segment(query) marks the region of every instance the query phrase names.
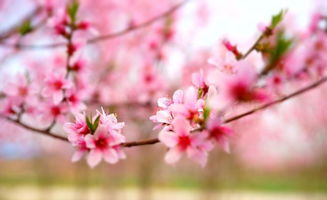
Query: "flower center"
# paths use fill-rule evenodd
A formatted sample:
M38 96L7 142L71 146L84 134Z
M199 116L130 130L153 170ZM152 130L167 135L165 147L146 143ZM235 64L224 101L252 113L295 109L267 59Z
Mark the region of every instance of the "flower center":
M62 89L63 86L63 82L61 80L57 80L53 82L53 85L54 89L58 90Z
M231 88L231 93L234 99L241 102L245 102L252 101L253 99L253 94L250 90L246 85L241 83L238 83Z
M57 116L61 114L61 111L59 106L52 106L51 109L51 113L53 116Z
M218 126L214 128L210 131L210 137L217 139L215 140L220 140L224 134L224 130L220 127Z
M189 146L190 146L191 142L190 138L188 137L190 136L180 136L179 139L178 144L181 149L184 150Z
M106 138L98 138L95 143L96 143L96 147L102 149L106 149L108 147L108 143Z
M27 96L28 92L28 89L25 87L21 87L18 89L19 91L20 96Z

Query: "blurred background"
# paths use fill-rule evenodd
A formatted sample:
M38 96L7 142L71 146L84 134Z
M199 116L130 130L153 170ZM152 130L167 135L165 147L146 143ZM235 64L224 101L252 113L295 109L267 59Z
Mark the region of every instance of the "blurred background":
M107 200L131 199L150 200L154 199L203 200L218 199L263 200L268 199L303 200L327 200L327 148L326 119L316 119L315 112L320 110L321 115L327 115L326 107L321 110L322 100L316 101L327 88L325 87L298 99L246 119L233 125L236 133L232 146L232 154L227 154L217 149L210 153L208 165L204 169L185 159L174 166L167 165L162 159L166 150L160 144L125 150L128 158L115 165L103 163L94 169L90 169L83 160L77 163L71 163L72 147L68 144L30 132L12 125L4 120L0 120L0 200L69 200ZM327 9L325 0L275 0L271 1L253 0L231 0L227 1L217 0L193 0L179 10L178 26L178 42L180 48L173 50L168 63L170 67L164 72L172 82L179 84L182 75L180 52L193 52L207 48L211 49L223 38L227 36L234 42L246 46L252 43L258 34L257 24L269 22L271 16L283 9L287 9L289 26L297 30L305 29L313 13L318 10L323 12ZM119 121L132 122L124 129L129 140L140 138L150 138L157 134L157 131L152 131L153 123L147 119L155 112L155 108L148 106L135 108L131 106L123 108L109 106L109 111L118 113ZM32 9L36 1L28 0L0 0L0 34ZM5 47L0 46L1 61L0 74L4 76L21 70L20 66L26 62L22 57L31 56L39 62L44 62L43 57L53 53L47 50L9 54ZM298 118L298 113L289 111L300 110L310 115L305 118ZM315 106L311 108L301 108L302 104ZM52 41L48 38L41 38L42 42ZM187 37L194 28L192 38ZM157 1L149 5L157 6ZM187 56L196 57L191 53ZM134 9L132 3L130 9Z

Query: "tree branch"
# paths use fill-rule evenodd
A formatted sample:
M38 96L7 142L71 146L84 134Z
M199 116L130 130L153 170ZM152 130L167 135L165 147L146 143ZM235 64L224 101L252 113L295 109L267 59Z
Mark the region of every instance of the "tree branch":
M172 14L187 3L191 1L192 0L185 0L181 2L171 7L171 8L164 12L140 24L128 27L120 31L113 33L103 35L92 38L87 40L85 44L91 44L96 43L100 41L111 39L127 34L146 27L151 25L160 20ZM45 49L62 47L66 46L66 42L59 42L61 43L56 43L40 45L32 45L19 43L13 44L6 43L2 43L3 46L12 47L20 49L28 49L30 50Z
M315 88L316 88L321 85L327 81L327 76L325 76L317 81L292 93L283 97L262 105L249 111L240 114L225 120L224 119L224 123L229 123L250 115L262 110L263 110L272 106L283 102L287 100L302 94ZM46 130L37 129L21 122L10 118L1 116L2 117L28 130L45 135L58 139L63 141L68 142L68 139L65 137L57 135L55 135ZM130 147L148 145L155 144L159 142L159 138L154 138L152 139L143 140L137 141L127 142L122 144L123 147Z

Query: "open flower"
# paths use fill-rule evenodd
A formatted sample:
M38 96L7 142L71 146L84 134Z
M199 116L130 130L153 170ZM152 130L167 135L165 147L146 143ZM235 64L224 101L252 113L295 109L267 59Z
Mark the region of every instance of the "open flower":
M219 119L209 119L207 125L208 138L211 139L219 144L225 152L230 153L230 151L229 138L232 133L232 129L228 127L223 125Z
M72 84L67 80L66 81L64 73L56 74L53 73L49 74L45 81L45 87L42 92L42 95L45 97L53 97L53 101L56 103L58 103L63 99L64 95L63 90L66 89L70 88Z
M255 71L251 69L243 69L245 70L240 70L240 72L229 79L224 87L224 91L226 96L229 101L234 102L246 103L247 102L262 102L267 100L268 99L268 95L264 90L260 88L256 88L256 78Z
M176 163L182 157L183 153L186 153L188 157L197 162L203 167L206 165L208 152L213 148L212 143L206 139L206 134L200 133L190 133L190 126L189 122L185 119L181 117L176 117L172 123L173 130L163 129L159 134L159 140L169 148L168 152L167 152L165 157L165 161L170 164Z
M72 158L73 162L80 160L83 156L87 154L87 161L90 167L94 167L101 162L102 159L111 164L118 162L119 159L124 159L126 156L122 149L121 144L125 142L125 137L121 133L124 123L117 121L115 115L111 114L107 115L102 108L102 112L97 111L97 114L91 119L85 116L85 114L78 113L75 117L76 119L74 123L67 123L64 125L64 129L68 134L68 139L69 141L75 149L75 152Z
M173 113L175 115L181 115L183 116L187 119L191 121L195 121L195 122L199 119L204 106L204 100L202 99L198 99L198 91L193 87L189 87L185 92L183 96L183 103L179 104L173 104L169 106L169 108Z
M95 133L93 134L95 135L90 134L86 135L85 138L86 145L90 150L89 155L88 153L87 161L90 167L94 167L101 162L102 158L103 159L107 162L113 164L118 162L119 158L116 148L113 148L113 147L122 143L126 140L123 136L118 136L118 134L113 134L109 132L107 126L100 124L97 128Z
M90 133L90 131L85 120L85 114L77 113L75 117L75 123L66 123L64 126L64 130L67 134L68 132L68 139L73 145L75 144L79 144L81 139L83 140L84 136Z

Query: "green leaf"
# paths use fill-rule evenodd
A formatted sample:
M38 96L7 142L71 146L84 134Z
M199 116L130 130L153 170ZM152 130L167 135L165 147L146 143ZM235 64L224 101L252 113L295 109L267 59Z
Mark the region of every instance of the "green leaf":
M198 91L198 98L201 98L203 94L203 92L202 88L199 88Z
M99 124L100 118L100 114L95 120L93 124L93 126L94 132L95 132Z
M88 127L92 134L93 133L94 133L93 129L93 125L91 121L90 122L90 118L86 116L86 119L85 119Z
M207 107L205 107L203 113L204 120L205 122L208 118L210 114L210 109Z
M291 48L294 41L294 39L292 38L288 38L286 37L284 32L282 31L281 31L277 33L276 38L276 44L273 48L269 50L270 55L268 64L261 73L261 75L265 75L269 73L271 71L275 69L278 65L278 63L282 58Z
M282 10L277 14L272 16L271 21L270 28L273 29L282 21L286 13L286 10Z
M24 35L32 31L33 29L32 24L31 26L31 21L28 20L26 21L19 27L19 31L21 35Z
M290 39L285 36L284 32L279 32L277 36L276 46L275 47L272 52L271 57L271 62L274 63L280 59L285 53L287 53L293 43L293 39Z
M77 0L73 0L69 5L68 3L67 10L68 14L73 24L74 22L75 24L76 18L76 17L79 7L79 2Z

